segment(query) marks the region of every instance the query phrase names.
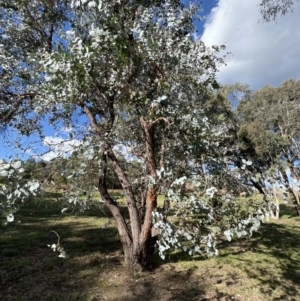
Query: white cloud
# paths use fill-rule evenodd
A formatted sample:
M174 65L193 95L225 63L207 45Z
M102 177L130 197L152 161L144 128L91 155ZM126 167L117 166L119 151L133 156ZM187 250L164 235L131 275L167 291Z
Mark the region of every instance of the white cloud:
M45 161L49 161L55 158L60 157L66 157L70 155L74 151L77 146L81 145L82 142L76 139L70 140L65 140L59 137L54 137L49 136L45 137L42 144L45 146L50 148L50 151L38 157L41 159Z
M283 17L279 17L276 22L262 23L258 6L259 0L220 0L215 8L212 9L211 13L204 26L204 31L201 39L208 45L226 45L226 52L232 52L226 59L227 66L222 66L218 75L219 81L223 84L229 84L238 82L249 84L251 88L258 89L267 84L277 86L285 80L289 78L300 79L300 3L295 4L293 13L289 13Z

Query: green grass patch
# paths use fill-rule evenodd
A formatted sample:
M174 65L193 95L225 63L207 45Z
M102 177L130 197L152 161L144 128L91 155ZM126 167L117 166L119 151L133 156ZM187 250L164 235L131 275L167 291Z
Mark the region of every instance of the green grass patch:
M231 243L224 241L220 242L220 256L209 259L198 257L190 258L186 253L173 252L163 261L156 257L157 265L153 271L135 275L128 274L124 268L122 251L117 230L114 222L106 210L90 210L76 214L62 214L60 205L49 200L59 196L52 192L47 194L35 204L31 203L25 205L16 215L16 222L0 228L0 300L7 301L22 300L27 301L43 300L47 301L64 300L97 301L108 300L122 301L155 300L167 301L214 300L299 300L300 282L300 218L295 216L292 208L281 205L281 219L277 221L272 220L264 224L251 239L236 240ZM59 258L47 245L57 242L57 237L51 230L55 231L60 235L61 243L69 255L68 259ZM163 197L159 195L158 202L160 207L163 203Z

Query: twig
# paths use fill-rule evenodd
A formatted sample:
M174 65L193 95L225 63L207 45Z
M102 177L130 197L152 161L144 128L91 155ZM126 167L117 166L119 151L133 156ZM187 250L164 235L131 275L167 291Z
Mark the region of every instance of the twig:
M57 246L61 245L60 244L60 237L56 231L52 230L49 232L52 232L56 234L58 238Z

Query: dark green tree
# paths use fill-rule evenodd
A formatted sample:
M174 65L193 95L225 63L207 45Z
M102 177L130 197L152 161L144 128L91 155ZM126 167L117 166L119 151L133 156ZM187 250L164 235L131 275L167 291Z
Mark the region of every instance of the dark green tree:
M256 159L261 168L266 167L280 173L280 180L290 194L296 211L299 216L300 208L298 189L297 187L300 179L299 167L300 135L300 126L298 120L300 112L300 82L293 80L287 80L277 88L267 86L255 92L252 97L242 100L236 110L240 121L240 127L238 133L238 139L244 151L248 153L250 157Z

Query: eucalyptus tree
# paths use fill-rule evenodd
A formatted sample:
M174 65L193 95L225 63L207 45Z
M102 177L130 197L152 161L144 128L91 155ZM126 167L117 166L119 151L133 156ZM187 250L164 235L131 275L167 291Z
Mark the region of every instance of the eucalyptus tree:
M271 171L273 170L275 177L285 188L287 192L291 195L293 204L298 215L300 214L300 207L298 190L300 175L299 171L300 131L298 119L299 114L300 88L300 82L295 80L287 80L277 88L267 86L255 92L252 97L242 100L238 107L237 111L240 117L241 123L238 135L241 143L243 143L245 151L250 152L258 160L260 167L264 166Z
M230 102L232 111L232 116L227 119L227 124L229 120L232 123L230 141L232 147L228 149L228 159L230 163L231 169L237 172L243 168L244 168L243 172L239 174L239 185L236 186L251 193L252 187L259 191L264 196L266 196L265 182L263 176L266 175L266 172L270 167L269 161L263 161L262 158L258 157L252 144L248 143L248 139L244 139L243 133L244 117L247 116L241 109L241 103L250 103L252 98L253 92L247 84L235 83L236 84L222 86L219 92L222 96ZM253 164L243 164L249 161Z
M86 205L88 200L82 201L74 191L82 189L78 180L87 173L92 162L99 167L97 188L103 201L115 219L123 247L126 265L133 271L149 268L154 245L156 241L161 257L169 247L182 247L191 254L199 253L216 254L218 237L225 235L230 241L233 236L251 235L258 227L262 219L268 216L268 202L258 207L254 204L249 212L243 211L231 195L221 196L215 186L220 186L220 170L225 170L231 125L227 125L225 116L220 104L224 100L214 93L218 86L215 76L219 64L224 62L217 54L222 47L207 48L202 41L193 39L193 22L199 8L192 3L186 6L175 0L112 0L108 1L88 0L56 1L4 1L1 7L1 13L8 25L1 24L1 46L7 53L8 60L1 56L2 73L7 75L1 81L3 105L2 122L8 122L22 133L42 130L37 121L46 120L60 131L63 124L73 131L69 135L81 140L73 154L80 162L80 167L76 171L63 165L61 173L70 183L70 191L66 192L67 203ZM118 204L108 189L108 179L113 171L122 189L127 205L129 221L123 214ZM157 207L157 194L163 191L167 199L173 202L178 224L167 220L166 211L160 212ZM139 176L135 179L130 178L128 164L139 170ZM122 163L116 156L118 148L122 149L127 161ZM191 184L193 190L186 194L184 186L187 181ZM26 76L17 76L19 69L24 69ZM11 110L25 114L10 115ZM21 116L35 122L27 123ZM21 84L15 82L16 77Z
M225 151L224 163L226 163L220 173L222 181L223 190L232 191L236 196L247 191L251 195L255 187L262 195L266 196L266 192L263 178L262 177L269 168L267 164L258 159L255 152L251 147L251 145L245 143L241 138L240 133L243 122L243 116L239 110L238 104L251 99L253 93L247 84L235 83L235 84L222 86L218 91L214 101L212 97L212 101L213 108L216 107L215 101L217 101L218 105L221 109L218 114L214 111L213 115L220 121L221 119L225 127L224 135L226 132L226 138L221 142ZM213 113L209 111L209 116ZM251 162L251 164L247 164L246 162Z

